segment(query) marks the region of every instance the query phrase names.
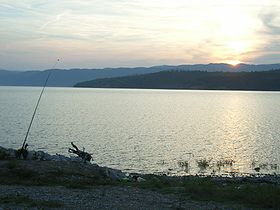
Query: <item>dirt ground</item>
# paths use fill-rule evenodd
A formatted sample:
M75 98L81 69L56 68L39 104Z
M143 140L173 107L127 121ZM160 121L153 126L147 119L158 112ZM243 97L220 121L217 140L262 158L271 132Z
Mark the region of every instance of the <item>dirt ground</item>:
M187 199L181 200L177 196L169 194L163 194L148 190L141 189L133 187L107 186L96 186L91 189L70 189L59 186L46 187L48 186L14 186L0 185L0 197L7 197L14 198L14 202L12 199L8 202L0 202L0 209L77 209L105 209L103 210L112 209L137 209L141 210L156 209L160 210L175 209L245 209L240 207L234 207L213 202L200 202ZM36 201L46 201L55 202L60 205L51 206L48 204L36 204ZM20 197L21 196L27 196L31 199L28 201L17 201L16 197Z

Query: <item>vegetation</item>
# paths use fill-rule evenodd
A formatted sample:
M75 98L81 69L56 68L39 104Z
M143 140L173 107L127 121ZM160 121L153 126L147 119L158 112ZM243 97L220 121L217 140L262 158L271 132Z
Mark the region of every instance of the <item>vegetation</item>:
M13 160L9 160L7 161L2 161L2 164L0 166L0 184L15 185L23 185L54 186L58 185L63 186L70 188L80 188L82 189L97 185L114 184L114 182L100 172L90 173L88 169L82 170L78 167L77 171L74 167L80 164L78 163L74 163L71 165L63 165L64 163L55 162L47 161L35 161Z
M45 186L64 186L68 188L77 188L81 189L90 188L97 185L108 185L131 186L157 191L164 193L169 193L177 195L182 200L190 198L196 200L224 202L236 204L237 203L251 207L264 208L280 208L280 187L279 182L274 182L256 177L257 178L233 178L211 177L188 176L184 177L177 177L149 175L142 175L140 181L136 181L138 174L135 179L123 179L119 181L115 181L109 178L103 173L98 171L98 167L92 169L89 165L81 163L73 162L32 161L18 160L4 160L0 162L0 184L11 185L25 185L30 186L34 185ZM0 197L0 203L21 204L21 202L28 206L58 206L63 204L56 201L38 201L31 198L20 195L12 196ZM202 159L197 162L202 167L208 167L211 160ZM232 160L221 160L217 165L232 165ZM189 167L188 162L181 162L181 166L187 169Z
M131 76L101 79L78 83L75 87L109 88L135 88L158 89L198 89L221 90L276 90L280 91L280 70L272 70L274 71L256 72L212 72L190 71L164 71L155 73Z
M201 171L203 171L207 169L210 165L210 163L212 159L208 160L206 159L200 159L202 160L198 160L196 161L198 166Z
M179 161L178 163L179 167L181 167L182 168L184 172L189 173L189 161Z
M186 198L190 197L191 199L203 201L211 201L231 203L237 203L242 204L249 207L266 208L280 208L280 186L268 183L261 183L257 184L248 180L240 182L228 180L224 182L219 181L209 177L195 177L191 176L187 177L174 178L158 176L152 176L150 177L146 177L146 182L136 183L133 185L142 187L146 189L150 189L159 191L167 193L172 193L176 194L182 198Z
M186 71L190 70L195 71L197 70L208 71L265 71L273 69L279 69L280 64L256 65L241 64L234 66L227 64L221 64L208 64L202 65L198 64L192 65L168 66L156 66L148 68L143 67L129 68L118 68L96 69L82 69L60 70L51 70L54 75L48 83L48 86L61 87L70 87L74 85L79 82L88 80L89 78L93 79L102 78L108 78L125 76L139 74L143 74L171 70L182 70ZM0 86L42 86L46 77L50 70L40 71L6 71L0 70Z

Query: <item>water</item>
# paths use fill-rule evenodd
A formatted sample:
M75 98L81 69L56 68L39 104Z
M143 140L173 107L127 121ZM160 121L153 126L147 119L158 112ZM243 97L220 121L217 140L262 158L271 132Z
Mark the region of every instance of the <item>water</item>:
M28 141L31 149L47 151L52 154L58 153L66 154L71 141L93 153L94 162L101 165L133 172L150 173L165 173L179 175L183 174L236 172L241 173L255 173L254 168L260 166L263 173L279 173L280 159L280 92L206 91L158 90L83 89L63 88L47 88L42 99L34 121ZM23 140L41 89L32 87L0 87L0 145L7 147L19 148ZM205 164L198 165L205 159ZM221 167L216 166L220 160Z

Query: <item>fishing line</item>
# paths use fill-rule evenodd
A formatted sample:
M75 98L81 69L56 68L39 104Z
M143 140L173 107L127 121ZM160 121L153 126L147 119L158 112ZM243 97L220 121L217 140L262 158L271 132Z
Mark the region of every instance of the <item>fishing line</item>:
M33 121L35 117L36 112L40 102L42 96L48 81L50 77L52 72L51 70L54 69L60 60L61 59L57 59L56 61L49 72L44 84L43 88L42 89L39 97L34 111L32 117L27 131L22 145L22 149L23 149L25 145L30 131Z

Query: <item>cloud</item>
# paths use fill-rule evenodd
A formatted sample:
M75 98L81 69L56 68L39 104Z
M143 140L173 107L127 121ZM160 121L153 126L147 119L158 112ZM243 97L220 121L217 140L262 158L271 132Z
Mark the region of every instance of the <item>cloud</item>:
M269 12L271 13L260 14L260 18L264 26L265 31L263 32L270 34L279 36L280 34L280 19L279 12L280 14L280 9L277 10L279 11Z
M52 24L59 22L62 17L67 13L65 12L62 13L57 15L56 15L54 19L53 17L53 20L48 21L40 27L40 30L42 30L49 25Z
M279 63L280 61L280 19L279 15L280 11L279 7L274 7L272 8L271 8L267 11L262 11L258 16L263 26L261 30L258 33L260 37L260 39L265 40L265 41L262 46L258 49L258 53L254 57L251 62L260 63Z
M14 60L13 53L17 56L18 66L25 59L24 66L30 62L30 66L34 67L34 57L43 62L43 58L52 58L51 54L63 55L68 63L77 67L92 67L105 65L110 66L119 64L131 66L145 64L158 65L162 62L174 63L178 62L193 63L222 62L230 59L253 62L257 59L269 61L269 56L277 57L280 48L279 39L279 0L238 0L234 1L222 0L199 0L195 1L187 0L118 0L70 0L26 0L22 1L12 0L0 0L0 47L5 56L5 60L1 60L1 66L3 62L8 63L9 57ZM35 64L40 68L40 62ZM46 67L42 63L42 68Z

